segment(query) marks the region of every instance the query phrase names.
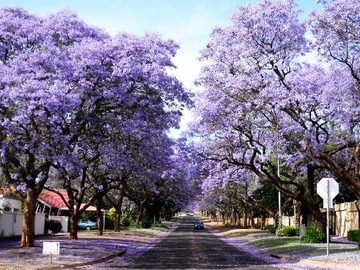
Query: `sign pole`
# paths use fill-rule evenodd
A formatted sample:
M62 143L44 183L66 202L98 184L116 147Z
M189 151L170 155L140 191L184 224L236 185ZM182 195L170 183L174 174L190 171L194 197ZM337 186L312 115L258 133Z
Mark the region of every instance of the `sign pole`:
M278 219L279 223L279 227L282 228L282 217L281 200L281 192L279 189L278 194L278 207L279 215ZM280 161L278 157L277 162L277 175L279 178L280 180Z
M327 256L329 255L330 229L330 217L329 210L330 212L330 207L333 207L333 203L332 201L336 196L339 192L339 184L332 178L322 178L317 184L317 192L323 199L323 205L324 209L326 207L326 226L327 248Z
M327 225L326 229L327 239L327 256L329 256L329 216L330 200L330 190L329 179L327 179L327 190L328 194L327 205Z

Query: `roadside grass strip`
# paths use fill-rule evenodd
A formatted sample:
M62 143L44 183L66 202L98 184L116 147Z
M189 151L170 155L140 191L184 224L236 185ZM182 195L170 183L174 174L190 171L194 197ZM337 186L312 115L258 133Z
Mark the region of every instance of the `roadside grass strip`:
M151 237L156 236L172 227L172 223L160 223L162 224L157 224L152 226L149 228L147 228L125 227L121 228L119 232L109 231L104 231L104 236L125 235L134 235L145 236L149 236Z
M248 244L258 248L267 249L269 252L279 254L286 254L292 256L304 256L305 254L309 257L321 255L326 253L326 243L320 243L316 244L312 243L311 244L305 243L301 243L299 237L271 237L263 239L259 239L249 240ZM340 245L340 246L334 244L332 247L330 246L332 254L343 253L345 248L347 252L358 251L356 247Z
M220 235L228 237L239 237L243 236L252 235L252 237L263 237L267 235L268 234L266 231L262 231L258 229L231 229L220 233Z

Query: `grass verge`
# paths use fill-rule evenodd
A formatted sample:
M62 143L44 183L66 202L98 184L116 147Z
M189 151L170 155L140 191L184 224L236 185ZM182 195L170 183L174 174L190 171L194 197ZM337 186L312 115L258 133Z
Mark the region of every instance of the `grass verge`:
M155 236L164 231L165 231L173 225L173 223L169 222L162 222L164 223L154 225L149 228L147 228L125 227L121 228L120 232L108 231L104 231L104 235L130 235L147 236L151 236L149 237Z
M313 257L326 255L327 249L327 243L322 243L315 244L313 243L300 243L300 237L279 237L266 231L262 231L258 229L243 229L235 227L224 226L223 224L215 223L207 223L207 225L217 231L223 237L239 239L239 241L274 254L284 255L303 258L305 257L309 258ZM359 253L359 249L354 245L334 243L330 243L330 253L334 255L346 252L355 256Z
M327 247L326 243L311 244L305 243L301 243L299 237L278 237L274 236L268 238L253 240L249 241L248 244L259 248L264 248L273 253L281 254L285 254L293 256L303 256L306 254L309 256L325 255ZM341 253L345 251L350 252L358 252L357 248L353 246L334 243L330 243L330 250L332 254Z

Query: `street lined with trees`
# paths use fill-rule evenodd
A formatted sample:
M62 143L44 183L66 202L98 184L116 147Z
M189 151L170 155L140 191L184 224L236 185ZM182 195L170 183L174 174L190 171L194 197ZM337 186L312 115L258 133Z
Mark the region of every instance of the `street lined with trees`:
M34 221L36 201L43 188L56 192L60 188L66 190L69 200L64 200L70 213L70 239L78 239L77 222L89 206L95 205L100 236L103 228L102 208L111 209L115 231L119 231L124 219L143 227L163 217L169 218L195 200L199 209L229 217L238 226L240 218L246 219L245 227L253 226L251 217L273 217L281 228L281 214L294 215L296 228L303 222L321 227L325 226L321 210L322 199L316 194L316 184L322 177L333 177L340 185L340 194L334 199L342 202L358 200L360 196L359 88L360 82L360 3L356 0L324 0L318 2L322 9L310 12L306 18L294 0L260 0L255 3L240 5L233 13L231 25L214 29L207 45L200 53L202 68L196 83L201 89L193 96L171 72L176 68L173 59L179 47L175 42L150 33L142 36L126 33L111 36L103 30L88 25L69 9L44 17L34 15L21 8L0 8L0 151L1 183L23 202L24 221L21 247L34 246ZM195 117L184 137L174 139L169 134L170 129L178 128L183 111L192 107ZM124 210L124 201L130 201L134 207Z

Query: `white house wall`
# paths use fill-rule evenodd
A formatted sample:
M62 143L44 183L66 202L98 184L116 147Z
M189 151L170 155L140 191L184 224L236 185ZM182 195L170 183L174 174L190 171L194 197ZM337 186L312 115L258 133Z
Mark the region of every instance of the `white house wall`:
M17 210L21 209L21 201L17 200L18 199L13 199L0 195L0 209L3 209L3 211L5 207L9 207L11 212L14 212L15 208Z

